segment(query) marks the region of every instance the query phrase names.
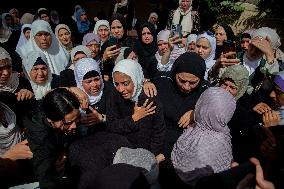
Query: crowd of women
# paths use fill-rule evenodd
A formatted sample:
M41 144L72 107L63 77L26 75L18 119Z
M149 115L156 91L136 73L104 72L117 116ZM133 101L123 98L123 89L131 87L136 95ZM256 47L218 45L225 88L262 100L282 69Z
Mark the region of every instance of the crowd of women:
M192 0L179 0L179 7L169 12L168 25L163 28L158 27L159 18L157 12L152 12L146 21L136 19L133 1L117 0L110 18L106 20L96 17L91 21L82 6L76 4L74 14L69 19L61 20L57 12L41 8L34 14L26 13L22 15L14 8L7 13L2 14L0 32L0 160L1 189L19 185L23 188L101 188L149 188L154 189L177 188L222 188L226 189L259 188L265 189L284 188L283 180L284 176L284 131L284 56L280 49L280 38L276 31L268 27L254 28L246 30L237 36L228 25L215 24L210 31L201 31L199 13L192 8Z

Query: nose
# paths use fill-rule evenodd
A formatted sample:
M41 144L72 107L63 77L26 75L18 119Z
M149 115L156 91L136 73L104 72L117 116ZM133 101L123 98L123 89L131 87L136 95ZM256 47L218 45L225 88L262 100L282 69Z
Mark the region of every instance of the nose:
M187 82L186 83L185 82L183 86L184 90L190 90L191 88L190 84Z
M68 130L72 130L76 128L77 126L76 127L76 122L74 121L70 126L68 129Z
M121 93L124 91L124 87L120 85L119 85L117 86L116 87L117 91Z
M270 93L270 97L272 98L276 98L276 94L274 90Z
M3 75L8 75L9 73L10 72L6 69L3 69L2 74Z

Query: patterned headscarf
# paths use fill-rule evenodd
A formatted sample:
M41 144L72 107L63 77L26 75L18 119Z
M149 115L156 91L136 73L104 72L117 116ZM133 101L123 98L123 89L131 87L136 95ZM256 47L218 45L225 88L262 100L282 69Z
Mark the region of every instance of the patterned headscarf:
M246 68L242 65L235 65L227 67L227 68L221 77L221 81L223 81L227 79L231 79L234 82L238 89L237 94L235 97L236 100L243 96L247 89L249 82L249 73Z
M134 84L134 91L130 100L134 102L138 102L138 98L141 93L143 89L143 85L144 79L143 71L141 65L137 62L133 60L127 59L126 59L119 61L114 67L112 75L113 75L114 72L120 72L125 74L129 76Z
M190 175L190 172L199 168L203 168L210 166L213 170L215 174L230 168L230 165L233 158L232 152L230 131L227 124L232 117L236 107L236 101L232 95L227 91L219 87L211 87L203 92L196 104L194 114L195 122L192 127L186 129L182 135L178 139L172 151L171 157L174 167L181 178L184 182L188 183L193 180L196 175Z
M99 73L101 83L101 87L100 90L96 96L92 96L88 94L85 92L88 96L90 104L95 104L100 101L101 98L103 94L103 91L104 85L99 65L94 59L90 58L83 58L79 60L75 65L74 73L77 86L79 88L85 91L82 84L83 79L86 74L91 71L95 71Z

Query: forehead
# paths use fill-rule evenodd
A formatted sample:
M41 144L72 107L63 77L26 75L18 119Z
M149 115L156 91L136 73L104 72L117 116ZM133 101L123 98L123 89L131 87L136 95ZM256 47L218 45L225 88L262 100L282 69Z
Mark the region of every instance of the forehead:
M51 33L44 31L40 31L35 34L37 35L49 35Z
M223 27L221 26L219 26L215 31L215 33L221 33L225 34L226 33Z
M112 26L122 26L121 22L118 20L114 20L111 25Z
M65 28L60 28L58 32L59 33L68 32L69 34L69 31Z
M203 37L199 39L198 38L197 43L198 45L202 45L210 47L211 46L209 40L206 38Z
M47 65L43 64L37 64L39 65L34 65L33 68L39 68L37 69L42 68L47 68Z
M98 29L104 30L107 29L108 31L108 27L104 25L101 25L101 27L100 25Z
M190 73L182 72L175 75L177 76L181 79L186 80L196 80L200 79L196 76Z
M117 82L121 80L131 80L131 77L124 73L117 71L116 72L115 71L113 75L114 77L114 81L116 82L117 80Z

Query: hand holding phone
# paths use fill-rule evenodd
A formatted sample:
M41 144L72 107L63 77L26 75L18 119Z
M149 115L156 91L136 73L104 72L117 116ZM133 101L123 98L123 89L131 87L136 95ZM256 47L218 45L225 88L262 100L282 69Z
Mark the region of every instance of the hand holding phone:
M226 54L230 52L235 52L225 58L232 59L236 59L236 45L234 41L229 40L225 40L223 43L223 54Z

